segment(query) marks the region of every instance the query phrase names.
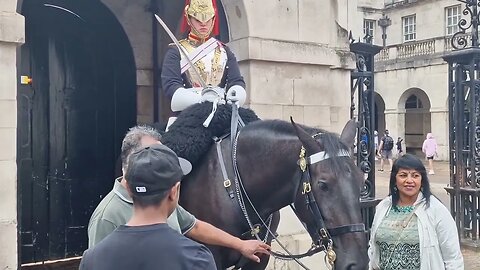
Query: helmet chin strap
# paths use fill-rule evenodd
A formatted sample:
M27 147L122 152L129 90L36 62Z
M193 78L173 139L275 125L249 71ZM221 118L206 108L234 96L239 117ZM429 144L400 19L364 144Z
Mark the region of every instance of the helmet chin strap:
M191 20L190 16L186 15L187 17L187 22L191 29L191 31L194 35L200 39L201 43L205 42L205 40L209 38L214 26L214 25L213 21L209 29L207 34L203 35L195 28L191 22ZM214 16L213 19L215 18Z

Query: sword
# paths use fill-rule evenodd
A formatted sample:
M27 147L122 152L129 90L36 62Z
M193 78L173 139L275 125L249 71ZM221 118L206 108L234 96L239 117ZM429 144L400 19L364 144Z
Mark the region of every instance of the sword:
M74 12L66 8L59 6L47 3L45 3L44 6L47 7L58 9L58 10L66 12L76 17L84 22L86 22L81 16Z
M204 89L209 87L207 85L201 76L195 65L193 64L187 54L181 46L180 44L174 35L168 27L163 21L157 14L154 14L155 17L167 33L176 46L189 64L193 70L195 74L199 79L201 85Z

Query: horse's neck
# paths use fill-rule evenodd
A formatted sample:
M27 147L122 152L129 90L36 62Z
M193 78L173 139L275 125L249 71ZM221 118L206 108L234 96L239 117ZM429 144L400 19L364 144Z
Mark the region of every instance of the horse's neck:
M248 193L249 193L254 205L259 207L264 215L278 210L292 203L299 187L301 174L297 164L300 147L300 143L296 137L291 138L281 138L277 140L260 139L254 140L244 140L243 145L239 145L239 168ZM258 150L253 150L257 146Z

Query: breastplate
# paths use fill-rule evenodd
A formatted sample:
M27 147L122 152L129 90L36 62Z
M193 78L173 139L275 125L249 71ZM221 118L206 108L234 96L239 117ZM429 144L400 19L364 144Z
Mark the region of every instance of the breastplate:
M199 71L200 75L204 81L207 85L218 86L221 82L223 75L225 71L225 67L227 62L227 56L225 48L218 41L218 45L211 51L205 55L205 56L194 63L195 68ZM196 73L189 68L186 72L187 77L193 87L200 87L201 85L200 81ZM180 41L180 45L184 48L188 55L195 50L196 46L192 43L186 39ZM182 60L184 57L182 54Z

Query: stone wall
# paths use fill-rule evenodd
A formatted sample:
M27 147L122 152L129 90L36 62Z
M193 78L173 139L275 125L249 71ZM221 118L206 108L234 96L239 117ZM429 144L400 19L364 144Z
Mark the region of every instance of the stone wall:
M24 43L24 18L20 15L16 13L16 1L12 0L7 0L0 3L0 115L0 146L2 150L0 153L0 194L0 204L1 208L0 215L0 268L5 269L17 269L17 194L16 171L16 101L17 76L16 71L16 50L18 45Z

